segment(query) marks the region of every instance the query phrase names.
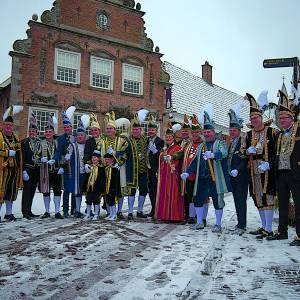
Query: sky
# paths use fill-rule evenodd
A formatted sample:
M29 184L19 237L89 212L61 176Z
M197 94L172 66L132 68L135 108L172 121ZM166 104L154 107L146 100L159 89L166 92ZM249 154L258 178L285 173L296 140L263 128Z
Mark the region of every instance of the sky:
M300 7L300 0L208 0L140 0L142 10L146 12L144 19L147 34L164 55L162 59L170 62L196 75L201 76L201 65L208 61L213 67L213 83L244 96L246 91L256 96L263 90L269 90L269 101L277 102L277 90L282 87L283 76L289 92L293 68L285 68L263 69L263 59L293 57L300 56L300 45L299 32L297 32ZM43 11L52 7L53 0L1 0L0 25L1 42L0 47L0 83L8 78L11 72L11 59L8 54L15 40L26 38L27 23L35 12L40 17Z

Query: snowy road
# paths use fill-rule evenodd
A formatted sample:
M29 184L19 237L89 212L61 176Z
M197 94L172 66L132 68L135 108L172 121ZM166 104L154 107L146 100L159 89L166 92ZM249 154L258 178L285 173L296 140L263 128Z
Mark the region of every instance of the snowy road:
M111 223L107 221L79 221L74 219L20 220L14 223L0 223L1 242L0 249L0 299L168 299L300 299L300 249L288 246L288 240L275 242L257 241L252 235L235 236L231 230L235 224L234 208L232 198L227 196L224 217L224 229L222 234L215 234L210 231L213 220L213 210L211 205L208 220L209 226L203 230L195 232L189 229L189 225L155 224L149 220L132 222L122 221ZM257 212L249 198L248 221L248 228L252 229L259 225ZM35 201L34 212L42 213L42 200L39 195ZM19 208L17 204L14 208L17 216ZM293 228L290 232L291 239L294 234Z

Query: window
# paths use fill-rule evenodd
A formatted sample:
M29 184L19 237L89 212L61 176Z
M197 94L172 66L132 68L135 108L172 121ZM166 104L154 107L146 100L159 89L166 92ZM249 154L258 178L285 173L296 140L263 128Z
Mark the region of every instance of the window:
M73 134L76 134L78 127L79 122L82 115L84 115L84 113L74 113L73 118ZM87 128L86 131L87 135L90 135L89 130L89 128ZM88 114L90 113L85 113Z
M45 127L47 126L50 115L54 115L57 119L57 111L43 108L39 108L31 107L29 111L28 117L29 119L32 113L36 116L39 135L44 135L45 131ZM29 124L29 120L28 118L28 122Z
M117 133L120 134L128 134L128 129L129 127L124 124L121 124L123 125L117 127Z
M58 49L56 49L55 54L55 80L70 83L79 84L80 82L80 59L81 57L80 53L72 52L64 50Z
M101 58L91 57L91 86L105 89L112 90L113 84L113 61Z
M123 64L123 79L122 88L123 92L140 95L144 94L143 93L143 68L141 67L125 64Z

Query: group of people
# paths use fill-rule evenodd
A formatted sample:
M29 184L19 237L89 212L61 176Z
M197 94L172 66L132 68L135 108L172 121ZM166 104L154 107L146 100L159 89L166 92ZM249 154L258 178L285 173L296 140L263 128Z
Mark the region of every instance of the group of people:
M34 115L30 118L29 136L21 142L13 132L13 116L22 109L18 106L12 106L6 111L0 137L0 208L5 201L6 207L5 219L13 221L12 204L17 198L18 189L23 187L22 200L22 212L24 217L29 219L37 217L30 211L37 186L44 197L45 212L42 218L50 218L51 189L53 190L55 207L55 218L59 219L68 217L70 212L77 218L100 219L100 207L102 198L107 220L124 219L123 212L124 197L128 197L128 220L134 219L134 206L137 190L138 194L137 218L151 217L159 221L188 222L193 230L200 230L205 228L210 199L212 200L215 211L215 222L211 231L220 233L222 229L222 217L225 204L224 195L232 191L238 223L233 231L241 236L246 230L248 189L261 218L261 226L256 230L248 232L258 239L277 240L288 239L288 215L291 196L294 202L295 210L296 238L289 244L300 246L300 132L298 119L299 105L292 102L284 92L279 91L278 117L280 130L273 128L270 120L264 121L263 116L266 92L261 93L257 101L251 94L246 94L245 98L250 104L250 121L248 126L251 130L242 134L243 121L240 117L240 112L243 106L241 100L229 110L229 126L230 142L216 132L213 117L213 106L209 104L202 108L199 116L194 115L190 118L185 116L182 124L167 123L163 141L158 135L158 125L153 114L143 109L134 115L127 134L117 132L117 121L114 112L108 112L105 117L105 129L103 134L95 113L82 116L75 135L73 135L72 117L76 108L72 106L62 113L64 135L55 138L57 123L55 116L50 116L43 138L38 137L38 129ZM279 206L279 223L278 232L274 234L272 227L275 198L277 195ZM151 201L151 212L144 214L144 203L148 193ZM86 209L85 216L81 211L83 194L86 200ZM143 132L142 125L147 121L148 135ZM63 215L60 211L62 190L63 192ZM92 135L87 138L87 127ZM68 206L71 194L71 212Z

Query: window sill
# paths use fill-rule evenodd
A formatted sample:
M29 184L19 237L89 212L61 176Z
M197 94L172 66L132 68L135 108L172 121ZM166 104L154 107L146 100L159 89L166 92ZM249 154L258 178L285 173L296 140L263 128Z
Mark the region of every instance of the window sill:
M63 85L73 87L79 88L82 86L79 84L77 84L65 82L54 80L53 81L54 83L59 85Z
M126 96L138 98L144 98L144 95L133 94L125 92L121 92L121 95Z
M102 92L107 93L113 94L114 92L114 90L112 90L100 88L89 86L88 89L90 90Z

